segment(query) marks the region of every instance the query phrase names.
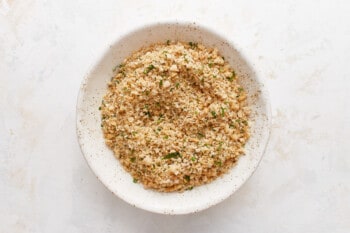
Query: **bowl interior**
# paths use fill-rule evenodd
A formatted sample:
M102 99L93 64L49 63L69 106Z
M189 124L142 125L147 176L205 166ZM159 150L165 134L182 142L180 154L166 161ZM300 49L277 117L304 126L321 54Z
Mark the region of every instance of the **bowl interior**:
M109 48L89 74L85 77L80 90L77 107L77 132L82 151L91 169L106 187L122 199L134 206L154 212L168 214L182 214L200 211L220 202L236 191L249 177L255 170L264 152L269 137L269 105L264 88L252 68L232 45L229 41L207 29L194 24L164 23L142 27L120 38ZM235 70L240 83L248 92L248 101L252 111L251 120L251 137L246 145L246 155L241 157L235 167L227 174L210 183L182 193L161 193L143 188L141 184L134 184L130 175L122 167L111 151L105 144L102 131L100 127L101 122L100 113L98 109L107 87L108 82L113 75L112 68L121 63L123 59L142 47L158 42L165 42L169 39L174 40L199 42L209 47L216 47Z

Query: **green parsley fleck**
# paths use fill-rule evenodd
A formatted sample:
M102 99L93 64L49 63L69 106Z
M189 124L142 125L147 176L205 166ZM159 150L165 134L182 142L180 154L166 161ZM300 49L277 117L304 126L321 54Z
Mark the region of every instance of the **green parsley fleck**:
M169 38L166 42L167 45L170 45L171 40L170 42Z
M175 85L177 89L178 87L179 89L180 84L178 81Z
M159 87L162 87L163 85L163 80L160 80L159 83Z
M221 116L224 117L225 115L225 108L221 107Z
M212 116L215 118L217 117L217 113L215 111L211 111Z
M101 106L97 109L101 110Z
M152 64L150 65L144 70L144 74L148 74L149 72L155 68L156 67Z
M213 163L217 166L221 167L222 165L222 161L220 160L216 161Z
M199 139L200 138L204 138L205 136L203 133L199 132L197 134Z
M190 186L190 187L185 190L192 190L193 188L193 186Z
M134 178L133 179L133 183L138 183L138 179Z
M160 114L159 118L158 116L157 124L160 124L164 119L164 118L163 114Z
M188 44L190 45L191 49L194 49L198 47L198 43L194 42L189 42Z
M165 134L164 139L168 139L169 137L170 136L166 135Z
M191 161L194 161L192 162L196 161L196 159L193 155L193 157L191 157Z
M245 90L241 87L239 87L238 90L240 92L244 91Z
M213 67L213 63L208 63L209 68L212 68Z
M147 111L143 113L148 116L150 119L151 115L150 111Z
M136 157L131 157L130 160L133 164L136 160Z
M185 174L184 178L186 182L189 182L190 180L190 176L186 175Z
M168 159L181 157L181 154L178 152L173 152L168 154L164 156L163 155L163 159Z
M232 72L231 76L227 78L231 83L236 77L236 75L235 71L232 71Z
M219 145L217 149L218 151L222 150L222 148L223 142L221 141L220 143L219 141Z

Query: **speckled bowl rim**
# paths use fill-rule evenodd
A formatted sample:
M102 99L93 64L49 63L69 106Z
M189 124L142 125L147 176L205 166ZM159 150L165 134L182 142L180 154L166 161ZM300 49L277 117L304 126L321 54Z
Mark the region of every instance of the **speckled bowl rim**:
M242 59L250 66L255 75L255 80L260 86L261 97L265 103L266 125L267 134L262 142L263 148L260 157L251 169L250 174L243 179L241 183L231 188L230 192L226 192L222 195L212 199L209 203L205 203L200 207L193 209L182 209L174 211L174 209L164 208L160 209L154 208L149 205L144 205L132 203L126 196L119 192L114 191L110 184L101 179L95 170L93 165L87 157L87 152L80 134L83 129L79 128L79 120L82 114L79 110L79 106L82 105L85 92L84 86L88 83L90 75L97 67L100 61L106 56L110 49L109 46L96 61L96 63L84 77L80 86L76 108L76 131L79 144L82 153L89 167L100 181L114 194L126 202L135 207L156 213L174 215L195 213L211 207L221 202L229 197L241 187L252 175L260 164L261 160L265 153L269 140L271 132L271 106L268 92L260 77L257 72L258 72L255 66L249 62L243 51L237 51ZM219 33L211 28L196 23L183 21L163 21L165 22L152 23L136 27L129 31L118 36L113 45L125 37L143 29L155 27L162 25L166 25L170 26L174 25L178 26L193 27L197 29L205 31L225 40L230 46L236 50L236 48L230 39Z

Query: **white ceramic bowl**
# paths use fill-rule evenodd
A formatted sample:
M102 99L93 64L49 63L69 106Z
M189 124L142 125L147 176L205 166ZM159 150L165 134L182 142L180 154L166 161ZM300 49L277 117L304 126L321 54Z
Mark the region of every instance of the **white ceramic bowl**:
M89 165L100 181L111 191L120 198L134 206L153 212L165 214L183 214L197 212L219 203L235 192L252 174L257 167L265 149L269 136L269 127L270 111L267 95L259 78L244 58L233 46L229 39L221 36L206 28L191 23L160 23L139 28L121 37L108 48L91 71L84 79L81 86L77 104L77 134L82 151ZM105 144L102 131L100 126L101 122L100 113L98 109L107 87L106 85L113 74L112 68L119 64L134 51L156 42L164 42L169 39L174 40L199 42L211 47L216 47L236 71L240 83L248 92L248 101L252 110L252 116L251 137L246 145L246 155L241 157L236 166L232 168L230 172L210 183L182 193L163 193L144 189L142 185L133 183L132 178L122 167L111 151Z

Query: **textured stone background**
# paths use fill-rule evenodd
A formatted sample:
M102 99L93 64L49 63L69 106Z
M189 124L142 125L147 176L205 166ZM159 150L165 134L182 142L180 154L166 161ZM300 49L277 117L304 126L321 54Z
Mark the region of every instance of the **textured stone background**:
M38 0L0 0L0 232L60 232L202 232L256 232L271 233L288 232L350 233L350 9L350 3L346 1L202 1L122 1L62 0L58 1ZM239 191L222 203L198 214L183 216L162 216L133 208L110 193L93 175L80 152L75 133L75 106L80 82L102 53L119 35L145 23L176 19L195 22L212 27L233 40L237 47L262 74L270 93L273 118L272 134L267 151L259 167L252 177Z

